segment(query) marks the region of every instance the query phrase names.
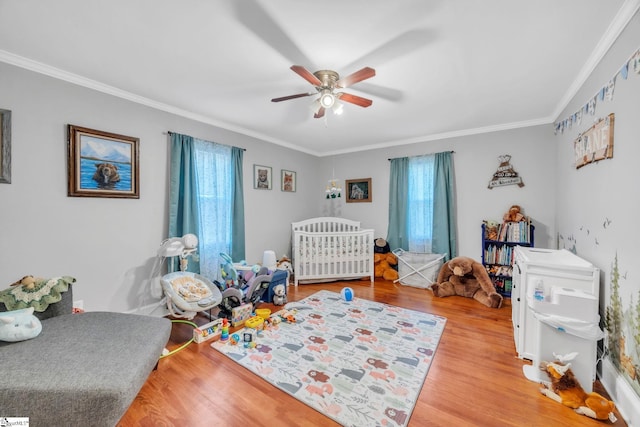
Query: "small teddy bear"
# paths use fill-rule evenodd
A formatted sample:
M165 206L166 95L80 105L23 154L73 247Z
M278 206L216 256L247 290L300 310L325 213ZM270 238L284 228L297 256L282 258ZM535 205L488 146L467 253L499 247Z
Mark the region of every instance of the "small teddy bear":
M525 218L523 214L521 212L521 207L517 205L514 205L509 208L508 212L504 213L503 220L506 222L516 222L523 221Z
M11 284L10 286L22 286L27 290L31 290L35 288L37 283L43 280L44 279L38 278L37 278L31 275L26 275L28 276L25 276L21 279Z
M273 304L276 305L283 305L287 303L287 299L286 290L285 286L282 284L277 284L273 289L274 294L273 297Z

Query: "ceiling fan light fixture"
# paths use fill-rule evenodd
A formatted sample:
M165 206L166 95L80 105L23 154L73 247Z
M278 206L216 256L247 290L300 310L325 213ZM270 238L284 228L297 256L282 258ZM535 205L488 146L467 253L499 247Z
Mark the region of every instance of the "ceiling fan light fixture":
M326 89L321 92L321 95L319 99L320 101L321 106L325 108L330 108L334 105L335 101L335 97L333 93L332 94L330 90Z
M332 110L335 115L341 115L344 111L344 104L336 101L333 106L332 109Z

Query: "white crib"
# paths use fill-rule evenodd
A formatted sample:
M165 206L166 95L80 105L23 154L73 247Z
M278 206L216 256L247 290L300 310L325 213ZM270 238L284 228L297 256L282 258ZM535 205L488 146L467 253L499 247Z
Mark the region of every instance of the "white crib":
M374 231L370 229L360 229L360 222L337 217L319 217L292 223L292 253L294 272L294 283L296 287L299 282L317 282L341 279L349 279L369 277L372 285L374 284Z

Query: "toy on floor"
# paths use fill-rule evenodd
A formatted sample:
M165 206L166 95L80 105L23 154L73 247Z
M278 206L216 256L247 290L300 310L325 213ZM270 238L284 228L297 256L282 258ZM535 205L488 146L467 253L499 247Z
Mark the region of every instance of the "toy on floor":
M278 306L283 305L287 303L287 299L286 290L285 286L281 284L274 286L273 293L274 293L273 298L273 304Z
M491 308L500 308L503 301L502 295L498 294L484 266L480 263L468 257L459 256L454 258L446 263L442 266L438 275L437 282L430 286L435 296L444 297L458 295L474 299Z
M559 361L555 362L542 362L540 366L542 370L546 371L551 381L551 385L540 389L540 392L544 395L575 410L576 413L600 420L608 420L614 423L617 419L614 414L615 407L614 403L595 392L587 393L584 391L570 368L571 364ZM560 360L567 360L568 358L561 356L555 356Z
M341 290L341 295L344 301L345 301L349 302L353 300L354 294L353 289L349 287L346 287Z
M294 309L288 310L289 309L284 309L277 312L272 315L272 317L277 316L282 322L291 323L296 323L297 321L296 316L297 312L298 311Z
M227 319L222 319L221 333L221 337L220 340L223 341L227 341L229 338L229 323Z
M399 275L397 269L398 260L396 255L390 251L389 253L374 253L374 276L377 278L381 277L389 281L393 281L399 278Z

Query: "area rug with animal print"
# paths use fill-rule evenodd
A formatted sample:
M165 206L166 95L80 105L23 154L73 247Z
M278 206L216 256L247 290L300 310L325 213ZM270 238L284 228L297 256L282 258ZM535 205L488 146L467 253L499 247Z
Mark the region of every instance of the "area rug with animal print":
M359 298L347 302L338 293L322 290L302 300L287 304L284 308L295 314L293 322L283 322L258 333L255 347L245 346L242 341L234 345L231 340L213 342L211 346L275 386L344 426L407 426L432 361L447 318ZM242 338L244 329L236 332Z

